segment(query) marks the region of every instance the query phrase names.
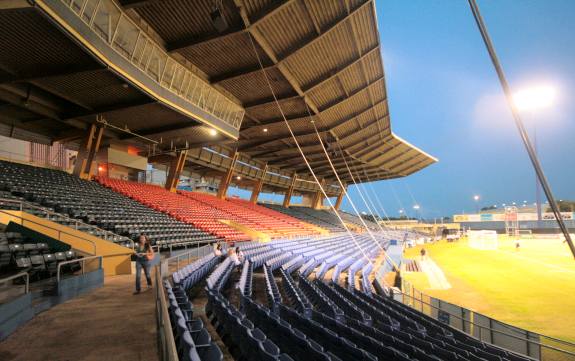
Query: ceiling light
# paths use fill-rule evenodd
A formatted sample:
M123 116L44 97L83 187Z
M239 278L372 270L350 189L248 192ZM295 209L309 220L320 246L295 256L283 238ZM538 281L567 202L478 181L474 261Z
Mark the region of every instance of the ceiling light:
M216 136L218 134L216 130L212 128L210 128L209 131L208 131L211 136Z
M263 130L264 133L268 132L268 130L269 129L265 128Z
M241 176L237 175L239 176L236 176L237 181L238 180L241 180Z

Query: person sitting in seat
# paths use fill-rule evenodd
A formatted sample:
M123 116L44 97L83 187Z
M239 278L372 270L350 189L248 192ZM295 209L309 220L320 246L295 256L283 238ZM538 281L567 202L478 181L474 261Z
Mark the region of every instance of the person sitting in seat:
M240 260L239 262L238 254L237 254L235 249L231 248L228 251L228 256L234 264L236 266L240 266L241 264Z
M213 246L214 246L213 252L216 257L221 257L222 255L222 247L220 243L219 242L215 242Z
M138 243L135 250L136 264L136 290L133 294L139 294L141 291L141 272L143 268L146 279L148 289L152 288L152 282L150 274L150 262L154 257L154 252L152 247L147 237L143 234L141 234L138 239Z
M243 263L245 259L245 256L243 252L241 251L239 246L237 247L236 247L235 251L237 255L238 259L240 263Z

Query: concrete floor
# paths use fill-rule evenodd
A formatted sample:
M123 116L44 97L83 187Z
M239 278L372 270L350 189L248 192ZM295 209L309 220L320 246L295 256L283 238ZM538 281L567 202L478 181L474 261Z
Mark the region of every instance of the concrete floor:
M143 291L140 295L133 295L135 275L106 277L104 287L56 306L38 315L0 344L0 361L89 361L94 360L117 361L154 361L158 360L154 296L154 290Z

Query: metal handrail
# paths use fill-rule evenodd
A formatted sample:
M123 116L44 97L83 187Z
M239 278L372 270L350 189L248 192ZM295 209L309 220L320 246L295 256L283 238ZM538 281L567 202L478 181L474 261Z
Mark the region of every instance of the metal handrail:
M168 311L168 307L164 287L161 280L163 279L160 266L156 265L155 268L154 277L156 285L155 299L156 307L156 315L157 329L160 343L159 347L160 359L164 361L178 361L177 349L172 331L172 327L170 317Z
M85 223L79 220L60 213L55 212L43 207L27 202L20 200L4 198L0 198L0 202L14 203L18 203L20 207L20 211L25 211L24 206L32 208L43 212L48 215L48 221L50 215L61 218L68 222L74 222L76 230L79 230L79 226L91 228L97 232L105 234L104 240L109 240L108 236L109 237L114 237L119 236L115 234L115 233L90 224ZM134 249L134 241L128 237L122 236L124 242L128 241L131 245L131 248Z
M69 233L55 228L47 225L43 224L27 219L26 219L21 216L19 216L12 214L5 210L0 209L0 213L2 213L6 214L10 216L21 220L21 226L25 227L24 225L24 221L44 227L51 230L59 232L58 233L58 241L62 242L61 238L61 234L65 234L73 237L78 238L84 241L91 243L93 248L93 254L94 256L97 252L97 244L93 241L80 236Z
M515 335L478 324L470 320L465 319L457 315L426 302L422 299L418 299L415 297L402 292L401 295L412 299L428 306L436 310L444 312L457 319L461 321L463 326L466 323L479 329L479 334L482 335L482 329L493 333L497 333L523 341L529 344L533 344L573 356L575 356L574 352L569 351L557 348L553 346L543 344L537 341ZM526 330L521 329L521 330L534 335L542 336L551 340L556 341L575 347L575 344L563 340L557 339ZM445 324L448 326L463 332L472 337L478 339L472 334L468 333L464 330L460 330L450 325ZM412 305L402 303L412 308L417 311L417 309ZM500 324L502 325L514 327L503 323ZM502 347L503 346L496 345L490 342L492 344L498 347ZM426 315L435 319L436 319L430 315ZM421 296L425 294L420 292ZM424 312L418 311L424 314ZM477 340L481 341L483 340L479 339Z
M15 279L19 278L24 277L26 281L25 284L25 294L29 293L29 279L30 277L28 272L20 272L20 273L6 277L2 279L0 279L0 284L3 284Z
M102 269L102 264L103 256L101 255L97 255L99 256L94 256L84 257L72 260L67 261L59 262L57 268L57 275L56 279L59 284L61 277L61 267L64 265L75 263L81 263L82 274L86 273L85 272L85 262L90 260L97 259L97 258L100 260L99 264L98 269Z
M212 241L198 241L193 244L193 245L197 245L197 247L190 250L191 251L183 252L182 253L172 256L168 257L163 261L167 267L171 261L176 260L176 268L179 269L180 261L183 258L187 258L188 263L189 263L194 253L196 254L195 258L199 258L200 243L204 245L202 246L213 243L213 239ZM170 245L170 252L172 252L172 248Z

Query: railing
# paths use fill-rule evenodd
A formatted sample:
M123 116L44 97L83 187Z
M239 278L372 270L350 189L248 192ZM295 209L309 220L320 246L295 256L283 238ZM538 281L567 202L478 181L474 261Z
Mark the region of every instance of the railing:
M111 242L118 237L118 235L110 231L98 227L67 216L33 204L20 200L0 198L0 204L5 203L13 203L18 204L19 210L21 212L30 210L30 209L44 213L46 219L56 223L63 221L73 223L73 226L65 225L67 226L83 232L88 229L99 235L97 237ZM120 241L130 243L132 249L134 249L134 241L127 237L121 236ZM50 217L54 217L56 219L51 219Z
M244 114L244 109L229 99L209 84L173 58L130 18L114 0L60 0L96 34L121 56L139 69L153 81L179 98L201 109L234 128L239 130Z
M29 276L28 272L22 272L17 274L6 277L7 278L0 279L0 284L4 284L15 279L21 278L25 278L25 287L24 294L30 293L29 292Z
M30 154L12 152L4 150L0 150L0 159L8 161L13 163L17 163L29 165L33 165L39 167L47 168L66 171L67 170L54 164L49 160L39 160L32 158Z
M162 282L163 279L160 265L154 267L155 291L156 316L159 352L160 359L163 361L178 361L177 350L172 330L164 286Z
M424 314L442 322L479 340L541 361L575 361L575 344L567 341L539 334L512 326L462 307L429 296L416 289L408 282L403 279L402 284L401 302ZM478 323L480 320L484 321L487 325Z
M61 279L62 272L61 270L62 266L75 263L80 263L81 267L81 275L85 274L86 261L91 261L96 259L100 260L97 268L95 269L102 269L102 264L103 256L99 255L101 256L93 256L85 257L67 261L65 261L58 263L57 270L56 279L58 283L59 283Z
M24 222L26 222L37 225L50 230L57 232L57 240L65 243L67 242L62 241L62 234L67 235L81 240L90 243L93 249L92 253L94 256L97 252L97 246L95 242L80 236L76 235L51 227L47 225L36 222L11 213L5 210L0 210L0 212L9 216L20 220L20 225L25 227Z
M205 253L200 255L200 251L207 245L213 243L213 241L199 241L195 243L191 247L198 246L188 251L184 251L187 249L187 245L183 252L178 254L167 258L162 261L163 272L168 272L171 263L176 262L176 269L180 269L180 263L182 259L186 259L188 265L193 259L197 259L204 256ZM210 248L208 251L209 252L213 251ZM170 248L170 254L172 251L171 246ZM202 245L200 248L200 243Z

